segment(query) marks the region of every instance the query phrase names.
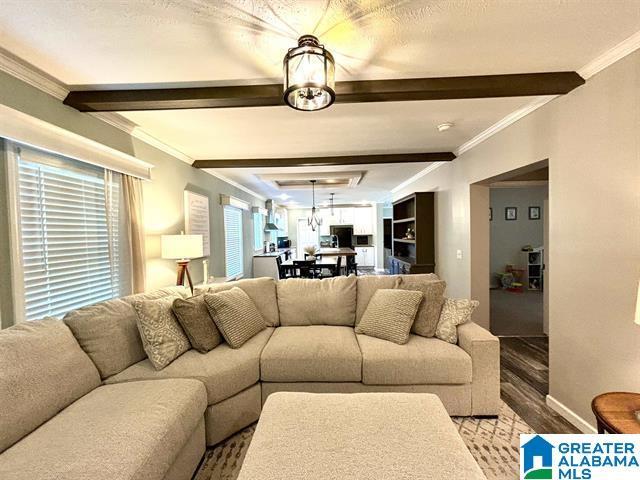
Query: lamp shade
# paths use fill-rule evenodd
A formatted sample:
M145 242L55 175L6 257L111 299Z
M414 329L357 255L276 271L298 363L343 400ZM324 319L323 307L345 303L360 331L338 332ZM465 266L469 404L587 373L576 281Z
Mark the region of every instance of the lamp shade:
M161 255L163 259L174 259L178 260L185 259L190 259L203 257L203 235L161 235Z

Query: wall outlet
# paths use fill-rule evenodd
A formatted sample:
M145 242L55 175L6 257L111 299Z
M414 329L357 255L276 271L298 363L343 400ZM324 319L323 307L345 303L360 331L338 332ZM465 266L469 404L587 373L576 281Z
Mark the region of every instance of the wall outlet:
M461 260L463 258L463 254L462 250L458 249L456 253L456 256L458 260Z

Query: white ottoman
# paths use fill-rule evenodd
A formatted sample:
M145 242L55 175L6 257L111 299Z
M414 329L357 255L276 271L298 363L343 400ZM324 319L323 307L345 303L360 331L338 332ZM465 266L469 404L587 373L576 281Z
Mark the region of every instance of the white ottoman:
M390 393L325 394L279 392L268 397L237 480L386 480L415 479L442 480L487 480L466 447L437 396L429 394Z

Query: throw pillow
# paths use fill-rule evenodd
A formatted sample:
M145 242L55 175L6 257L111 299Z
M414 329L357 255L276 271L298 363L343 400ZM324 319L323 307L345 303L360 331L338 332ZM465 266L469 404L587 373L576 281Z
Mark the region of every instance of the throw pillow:
M137 324L145 351L150 361L157 370L161 370L190 348L189 340L183 331L172 311L172 304L179 296L168 297L150 300L137 300L132 304L137 315Z
M223 339L208 311L203 294L185 299L175 299L172 306L172 310L190 341L192 347L201 353L205 353L211 350L221 343Z
M479 304L477 300L459 299L454 299L446 298L442 310L435 334L437 338L456 345L458 340L457 331L457 326L465 323L469 321L473 312Z
M357 281L356 310L356 326L360 321L371 299L377 290L382 289L394 289L399 287L401 281L399 275L368 275L364 276L358 276Z
M446 288L446 284L443 280L439 280L420 275L413 276L407 275L402 277L400 284L398 288L406 290L421 291L424 295L411 331L415 334L427 337L433 337L435 333L444 301L444 293Z
M241 288L235 287L231 289L211 294L205 294L204 299L210 314L219 330L230 347L235 349L240 347L248 340L267 327L266 322L249 296Z
M375 292L366 309L359 324L355 328L355 332L401 344L408 343L411 327L423 296L422 292L396 289L380 289Z

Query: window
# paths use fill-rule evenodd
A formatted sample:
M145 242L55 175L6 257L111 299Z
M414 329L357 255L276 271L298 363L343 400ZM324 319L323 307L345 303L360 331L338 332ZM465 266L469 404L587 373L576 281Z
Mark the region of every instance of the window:
M60 317L72 309L118 296L122 293L119 242L120 182L119 174L73 160L22 147L16 148L17 200L16 204L17 230L21 256L22 280L22 317L29 320L50 316Z
M263 249L264 237L264 230L263 215L258 212L253 212L253 222L254 244L254 250L258 251Z
M244 271L243 262L243 247L242 214L242 210L231 206L224 206L224 213L225 246L226 276L229 278L237 278L242 276Z

